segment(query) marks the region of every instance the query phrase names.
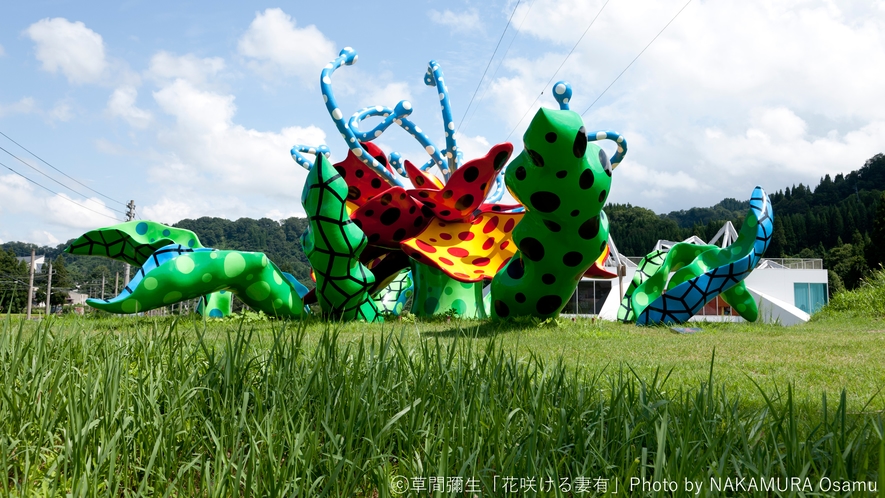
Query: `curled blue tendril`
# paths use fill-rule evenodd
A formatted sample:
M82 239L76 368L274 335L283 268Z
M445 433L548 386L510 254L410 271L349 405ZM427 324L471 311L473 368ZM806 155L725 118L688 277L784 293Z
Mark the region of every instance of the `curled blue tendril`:
M485 203L496 203L500 201L503 197L504 193L506 189L504 181L505 167L497 174L494 181L494 185L492 189L486 198Z
M623 159L628 149L627 142L618 132L608 130L594 132L588 133L588 141L611 140L615 142L618 148L617 151L611 159L611 166L613 171L618 166Z
M448 161L449 168L452 172L461 166L461 155L458 149L455 137L455 126L452 115L450 102L447 89L444 80L444 76L439 64L435 60L431 60L428 64L428 68L423 80L427 86L436 86L439 96L446 140L446 145L445 156ZM447 181L449 177L447 173L446 177Z
M328 159L330 155L330 149L325 145L316 146L316 147L298 144L292 147L290 153L295 162L307 170L311 169L314 163L303 156L303 153L314 154L312 155L322 154Z
M320 84L326 107L339 131L353 154L391 184L400 186L404 184L394 174L366 152L361 145L354 132L344 121L342 112L338 105L333 93L331 83L331 77L334 72L343 65L353 65L357 60L358 56L355 50L349 47L345 47L340 52L338 57L324 67L321 73Z
M349 120L347 125L358 141L363 142L371 141L378 137L393 124L397 124L414 137L431 157L429 164L438 166L448 178L449 170L447 164L442 154L430 140L423 131L407 118L413 110L410 102L404 100L399 102L393 110L382 106L367 107L354 114ZM359 125L362 120L372 116L379 116L385 119L370 130L365 132L359 132ZM391 164L402 176L406 176L406 172L402 167L402 161L397 161L397 165Z

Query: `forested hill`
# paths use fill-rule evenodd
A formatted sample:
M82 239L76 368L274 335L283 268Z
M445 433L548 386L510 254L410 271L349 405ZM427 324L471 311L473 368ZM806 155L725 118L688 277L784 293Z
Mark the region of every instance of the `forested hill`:
M852 242L856 230L861 237L872 236L874 219L881 194L885 189L885 155L878 154L866 162L863 167L846 175L839 174L832 178L826 174L814 188L801 184L769 193L775 211L775 239L767 254L772 257L798 255L804 249L816 250L833 248L841 242ZM658 215L648 209L622 204L613 204L604 208L610 219L611 232L622 254L639 256L646 254L658 239L682 240L694 234L707 241L719 230L725 220L730 220L738 228L749 207L748 200L725 199L713 207L695 208Z

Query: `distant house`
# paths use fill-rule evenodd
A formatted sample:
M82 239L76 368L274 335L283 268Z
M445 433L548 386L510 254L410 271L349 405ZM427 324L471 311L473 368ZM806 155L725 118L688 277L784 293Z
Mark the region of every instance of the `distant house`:
M828 302L828 276L821 259L777 258L763 258L757 267L743 282L758 304L760 320L767 323L777 322L787 326L808 321L811 313L815 312ZM605 279L583 278L576 291L563 310L564 314L595 315L602 319L615 320L622 295L631 282L641 257L628 257L618 253L615 242L609 237L610 254L605 263L605 269L617 275L619 265L623 265L625 270L623 278ZM720 296L705 305L691 321L728 321L739 322L743 320ZM737 240L737 232L729 221L709 243L725 247ZM655 245L654 250L669 250L676 242L661 240ZM693 235L684 241L693 244L709 244Z
M34 260L35 266L35 273L39 273L42 271L42 267L45 262L46 255L37 255ZM22 261L26 263L26 265L30 265L30 256L26 256L24 257L19 257L15 258L19 261Z

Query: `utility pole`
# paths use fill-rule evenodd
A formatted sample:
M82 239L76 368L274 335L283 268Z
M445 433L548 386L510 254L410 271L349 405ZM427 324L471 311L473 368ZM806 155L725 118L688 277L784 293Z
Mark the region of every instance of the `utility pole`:
M35 267L35 248L32 247L30 262L30 275L28 291L27 310L27 317L30 321L31 317L33 296L34 275Z
M119 295L119 272L117 272L115 278L115 296L118 295Z
M132 221L135 217L135 205L134 200L130 200L126 207L128 208L126 214L127 218L127 222ZM128 285L130 278L130 266L127 262L124 267L124 286Z
M51 298L52 276L52 260L49 261L48 274L47 292L46 301L46 310L45 308L47 318L51 315Z
M101 299L104 299L105 297L105 291L104 293L105 285L105 274L102 274L101 293L100 291Z

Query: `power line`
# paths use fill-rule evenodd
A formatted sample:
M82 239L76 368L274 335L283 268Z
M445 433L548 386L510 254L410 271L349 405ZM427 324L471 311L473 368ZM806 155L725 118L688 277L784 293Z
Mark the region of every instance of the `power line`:
M667 28L682 12L692 1L688 0L686 3L657 34L623 70L588 107L585 111L581 113L582 116L588 112L595 104L607 91L633 64Z
M486 86L485 90L478 100L473 112L467 120L467 124L464 124L463 128L459 128L459 131L469 126L473 116L475 115L480 103L483 101L486 94L491 86L491 81L493 81L498 73L512 46L519 33L524 22L527 18L536 0L533 0L529 5L525 15L524 15L516 29L517 33L511 39L507 49L496 67L495 71L490 79L490 84Z
M2 166L9 170L13 173L38 186L46 190L55 195L59 196L64 199L82 208L105 217L112 219L116 221L120 221L120 220L112 216L96 211L73 200L67 197L62 196L58 193L27 177L16 171L10 167L1 162L0 161L0 166Z
M75 182L93 192L105 198L122 205L126 204L122 202L114 199L93 189L65 173L49 163L4 133L0 130L0 134L48 166Z
M0 150L5 152L12 157L52 181L76 194L81 196L86 197L86 196L79 192L56 180L38 169L4 148L0 145ZM85 199L94 203L99 204L108 209L124 214L122 211L109 207L104 204L94 200L86 198L88 199Z
M461 130L461 126L480 87L489 68L506 33L506 32L510 25L513 17L521 1L522 0L518 0L510 16L503 32L488 63L469 103L459 123L457 130Z
M543 93L545 89L549 87L558 73L588 32L589 30L601 14L609 2L611 0L606 0L596 15L591 21L581 36L574 45L555 72L544 86L539 94L535 98L511 132L510 132L505 140L509 140L510 136L513 134L529 112L533 106L538 100Z

